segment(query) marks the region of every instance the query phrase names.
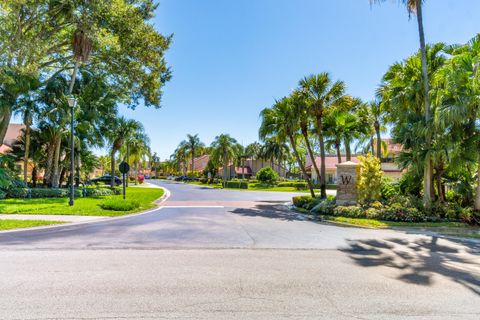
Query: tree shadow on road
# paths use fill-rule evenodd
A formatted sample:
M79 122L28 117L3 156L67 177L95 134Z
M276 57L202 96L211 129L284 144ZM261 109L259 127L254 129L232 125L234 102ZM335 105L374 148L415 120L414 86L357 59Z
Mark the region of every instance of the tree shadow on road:
M399 238L392 238L384 240L349 240L349 247L343 250L357 265L368 268L379 267L386 267L394 269L400 272L396 278L402 282L426 286L433 285L435 275L440 275L464 286L476 294L480 296L480 259L476 256L460 250L454 243L445 241L441 244L438 243L439 238L435 236L422 238L411 241Z
M262 204L257 204L251 208L236 208L229 212L236 214L244 216L253 217L262 217L266 218L277 219L287 221L301 221L305 220L302 216L290 210L284 205L284 201L262 201Z

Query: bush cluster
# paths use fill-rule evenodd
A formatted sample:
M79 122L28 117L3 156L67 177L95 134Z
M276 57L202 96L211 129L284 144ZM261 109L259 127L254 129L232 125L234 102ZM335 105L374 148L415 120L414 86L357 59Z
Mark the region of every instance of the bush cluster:
M4 197L24 199L25 198L57 198L68 197L70 193L70 190L66 188L20 188L11 188L6 192L0 191L0 200L3 193ZM115 195L120 195L122 191L120 187L112 188L98 187L96 188L76 188L74 191L75 198L88 197L99 197Z
M274 185L276 182L278 178L278 174L270 167L266 167L259 170L256 175L256 179L260 182L263 183L270 185Z
M297 189L298 190L304 190L308 188L308 184L305 182L295 181L292 181L288 182L281 182L276 185L279 187L293 187Z
M140 203L136 200L130 199L120 200L112 198L109 198L99 204L100 207L105 210L120 211L129 211L137 208L140 207Z
M227 181L224 183L224 187L227 188L247 189L248 189L248 182L246 181L234 180L230 180L232 181Z

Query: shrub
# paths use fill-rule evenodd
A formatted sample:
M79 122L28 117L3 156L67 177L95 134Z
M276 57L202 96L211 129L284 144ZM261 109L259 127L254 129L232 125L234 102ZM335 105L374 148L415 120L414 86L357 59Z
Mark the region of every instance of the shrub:
M306 182L303 182L291 181L289 182L282 182L278 183L277 187L293 187L297 189L298 190L303 190L307 189L307 185L308 186Z
M32 199L33 198L57 198L64 197L68 196L69 193L67 189L53 188L34 188L30 189Z
M266 184L273 185L275 184L278 178L278 174L270 167L265 167L258 171L256 175L256 179L261 182Z
M230 181L226 181L224 185L225 188L231 188L244 189L248 189L248 182L244 181L237 180L234 180Z
M387 200L399 194L399 189L398 185L389 178L387 177L383 177L381 185L381 197L383 200Z
M140 184L142 184L143 183L145 179L144 175L138 175L137 179Z
M297 196L292 198L293 205L298 208L303 208L311 202L313 198L311 196L307 195L302 195L304 196Z
M110 198L99 204L100 207L105 210L122 211L129 211L137 208L140 207L140 203L136 200L128 199L124 199L126 200L120 199Z
M28 188L11 188L7 190L7 193L8 197L13 198L27 198L29 193L29 192Z
M338 206L334 208L333 213L336 216L348 217L353 218L365 218L365 212L361 207L355 206Z
M113 190L110 188L86 188L85 191L87 197L98 197L109 196L114 195L114 190Z
M324 215L333 215L334 210L335 206L335 200L329 199L322 199L319 201L313 201L311 202L315 204L313 207L310 211L317 214Z
M366 156L359 156L358 158L360 161L358 168L357 189L358 199L360 203L368 203L380 199L381 195L383 171L381 169L381 164L379 159L375 157L371 154L367 154Z
M0 191L0 199L5 199L7 195L7 193L1 190Z

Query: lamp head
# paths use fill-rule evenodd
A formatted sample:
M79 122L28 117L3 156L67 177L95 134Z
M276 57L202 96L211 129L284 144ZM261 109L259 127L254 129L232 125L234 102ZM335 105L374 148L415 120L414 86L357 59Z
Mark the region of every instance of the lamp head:
M71 96L67 98L68 105L72 108L74 108L75 107L77 103L77 99L72 96Z

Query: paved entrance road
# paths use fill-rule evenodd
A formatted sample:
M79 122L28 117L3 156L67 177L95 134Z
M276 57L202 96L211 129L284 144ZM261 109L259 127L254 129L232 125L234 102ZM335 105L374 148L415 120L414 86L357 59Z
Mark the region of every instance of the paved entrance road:
M162 208L149 213L115 220L32 231L20 231L0 234L0 319L158 319L163 318L228 319L478 319L480 315L480 247L478 243L448 240L430 236L396 231L343 228L304 221L281 205L293 196L287 193L218 190L169 182L155 182L171 190L171 196Z

